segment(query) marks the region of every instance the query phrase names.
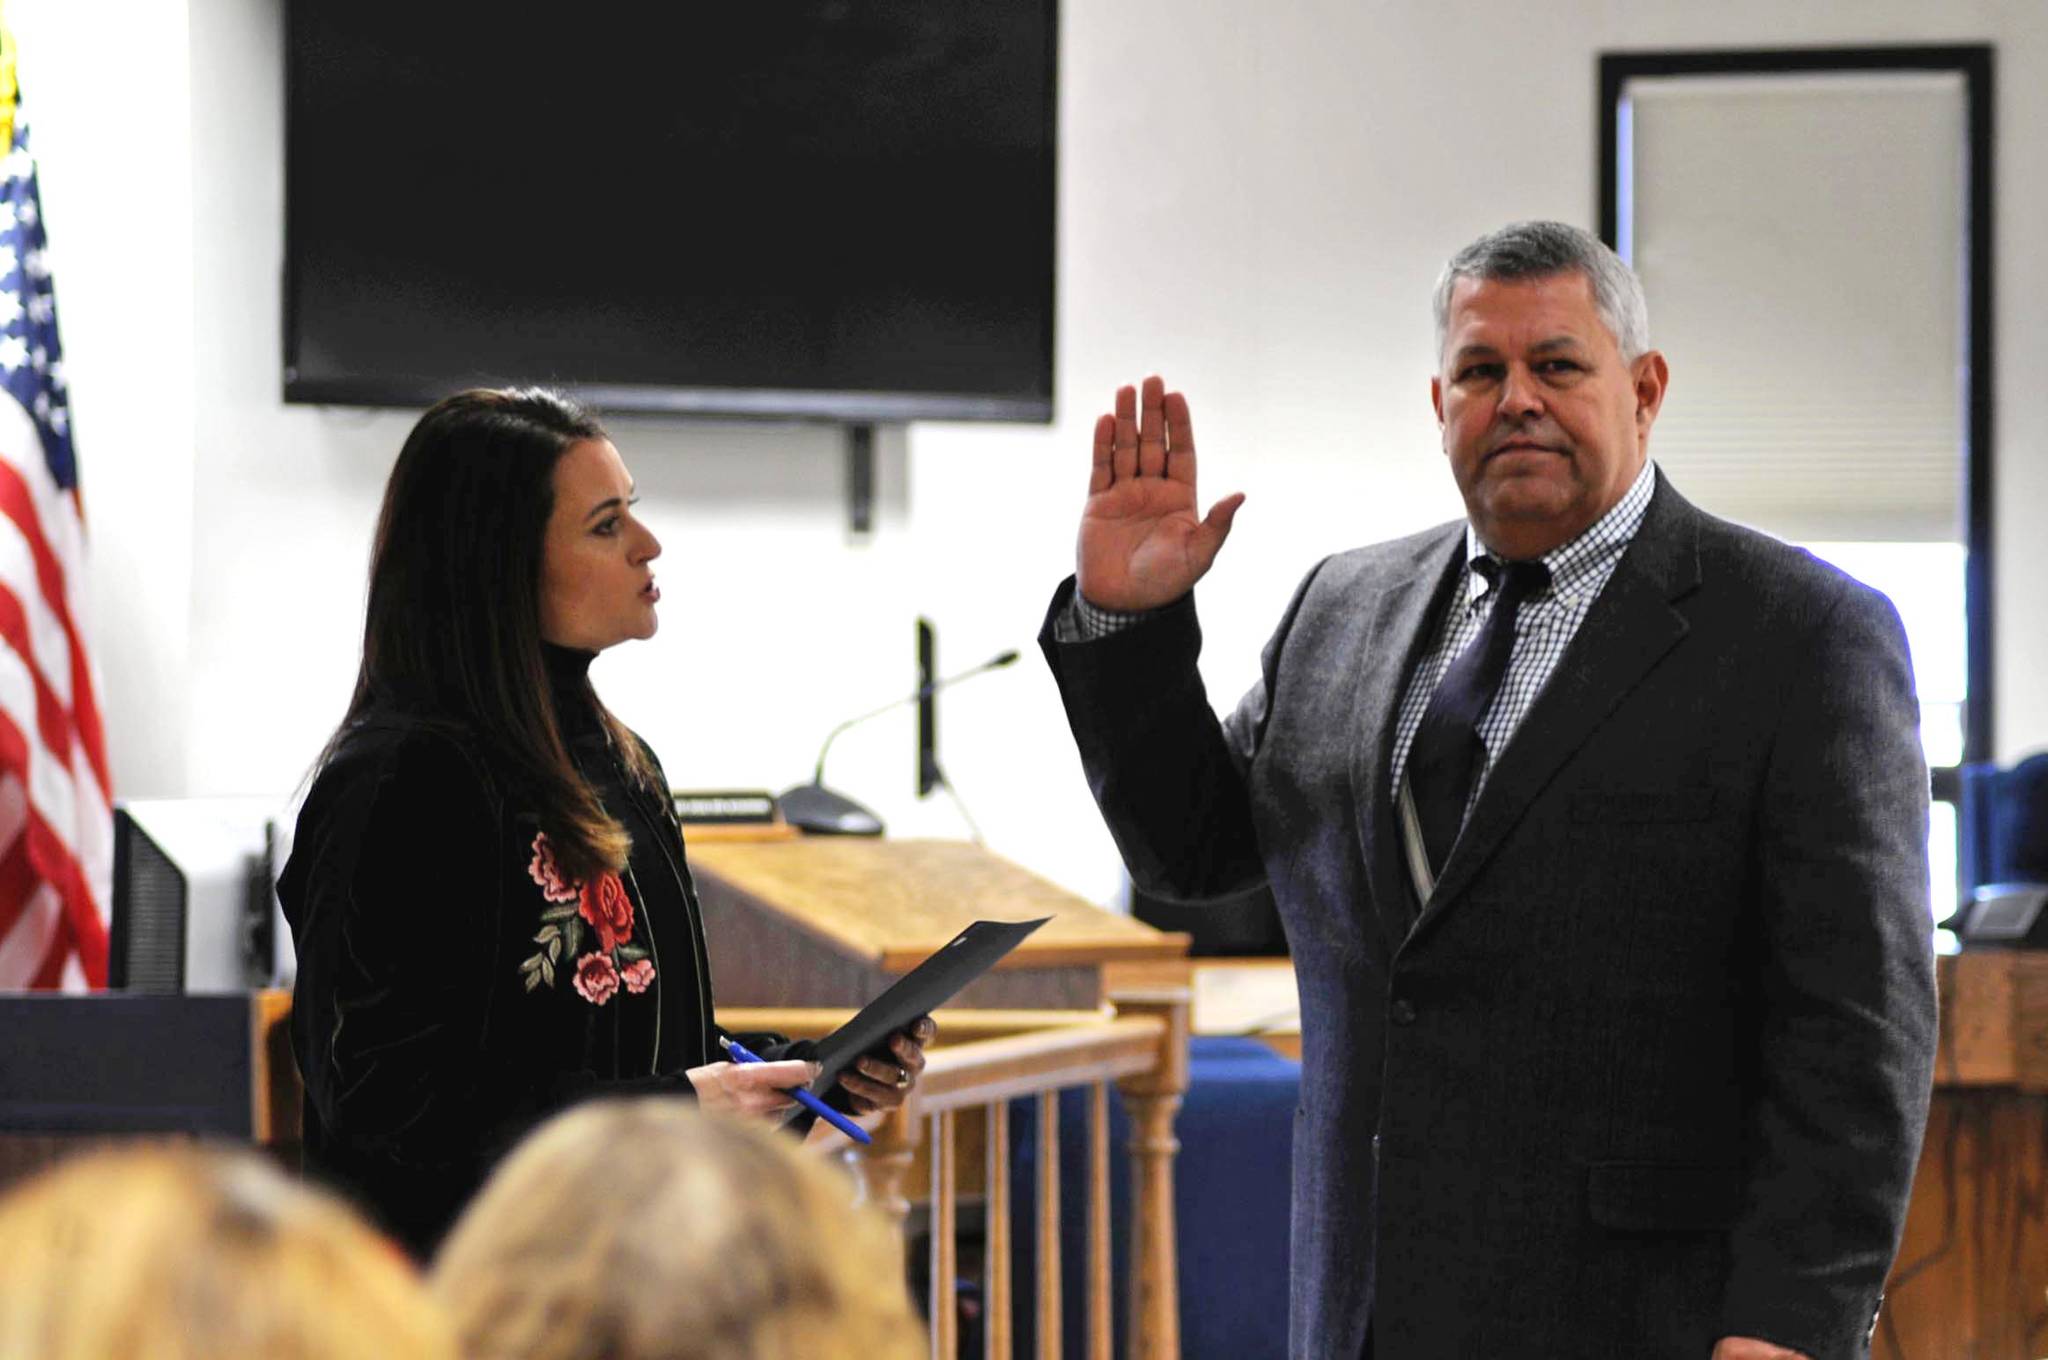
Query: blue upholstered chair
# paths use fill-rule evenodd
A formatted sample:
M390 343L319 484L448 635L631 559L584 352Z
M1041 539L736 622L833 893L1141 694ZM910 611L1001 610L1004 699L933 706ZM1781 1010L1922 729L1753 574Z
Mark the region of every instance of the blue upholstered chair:
M1958 823L1958 860L1964 893L1988 883L2048 883L2048 751L2030 756L2005 770L1989 763L1962 766Z

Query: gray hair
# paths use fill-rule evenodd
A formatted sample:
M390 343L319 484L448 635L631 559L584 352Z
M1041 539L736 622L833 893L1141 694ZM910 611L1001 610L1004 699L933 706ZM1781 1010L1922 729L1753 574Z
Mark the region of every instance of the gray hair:
M1433 301L1437 349L1440 357L1446 340L1451 295L1458 279L1508 280L1541 278L1576 270L1587 276L1599 315L1615 339L1624 362L1632 362L1649 349L1647 304L1640 282L1633 270L1596 236L1580 228L1556 221L1526 221L1509 224L1474 241L1452 256L1437 281Z

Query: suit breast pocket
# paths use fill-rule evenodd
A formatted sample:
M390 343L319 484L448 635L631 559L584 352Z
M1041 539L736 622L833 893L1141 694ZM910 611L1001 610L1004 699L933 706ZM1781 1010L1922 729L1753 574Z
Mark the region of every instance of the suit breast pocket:
M1589 913L1590 926L1629 939L1631 985L1658 986L1676 955L1699 949L1703 959L1717 956L1697 931L1729 919L1746 865L1745 830L1728 795L1709 785L1668 784L1663 786L1582 788L1570 795L1564 837L1574 859L1570 890ZM1643 932L1656 920L1680 923L1678 932Z
M1571 816L1573 823L1607 826L1629 825L1646 826L1703 822L1715 815L1716 790L1709 786L1664 786L1634 789L1609 788L1581 790L1571 798Z

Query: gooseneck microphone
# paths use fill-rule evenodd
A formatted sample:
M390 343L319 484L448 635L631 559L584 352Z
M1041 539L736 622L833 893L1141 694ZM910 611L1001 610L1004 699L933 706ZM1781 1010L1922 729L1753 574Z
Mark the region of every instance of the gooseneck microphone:
M881 836L884 824L870 809L824 785L823 778L828 751L837 737L849 729L907 704L918 703L961 681L1014 664L1021 654L1010 648L969 669L934 680L907 695L839 723L828 734L821 747L811 782L787 789L778 799L785 821L809 833Z

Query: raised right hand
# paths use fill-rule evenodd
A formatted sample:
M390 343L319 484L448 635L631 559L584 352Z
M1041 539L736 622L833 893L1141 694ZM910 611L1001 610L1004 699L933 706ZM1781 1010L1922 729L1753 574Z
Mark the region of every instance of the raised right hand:
M818 1063L796 1060L752 1063L717 1062L690 1069L686 1073L703 1108L751 1116L769 1116L787 1111L795 1102L789 1091L816 1080L822 1069Z
M1244 498L1239 492L1219 500L1204 517L1197 517L1195 446L1188 403L1180 392L1166 392L1160 376L1146 377L1141 393L1127 385L1117 390L1114 413L1101 414L1095 427L1092 476L1077 543L1077 587L1087 601L1102 608L1132 612L1165 606L1189 591L1210 567Z

